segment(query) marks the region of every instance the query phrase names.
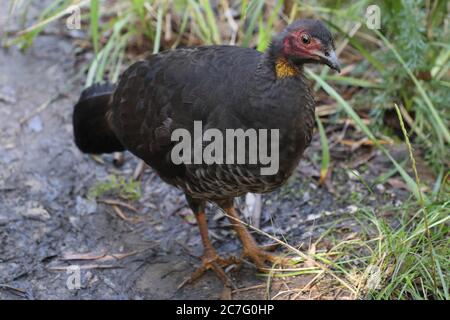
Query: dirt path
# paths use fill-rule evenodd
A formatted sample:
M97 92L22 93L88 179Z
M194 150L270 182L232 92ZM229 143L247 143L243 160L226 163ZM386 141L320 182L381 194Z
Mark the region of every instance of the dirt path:
M72 80L77 74L74 47L70 39L49 35L38 37L31 49L23 54L15 48L0 51L0 298L51 299L87 298L96 299L205 299L219 298L223 287L214 275L208 274L196 283L178 290L177 286L194 270L201 252L201 245L196 225L191 222L191 213L185 209L185 199L179 191L163 183L151 169L146 170L142 180L142 197L132 205L138 207L138 213L123 209L128 217L137 217L142 221L136 222L127 221L119 217L112 206L87 198L88 190L114 173L130 178L137 162L130 154L126 154L126 164L119 170L112 165L112 155L101 156L105 164L100 164L79 152L73 143L71 121L72 108L82 88L81 82ZM275 193L263 196L262 229L277 236L281 234L294 244L308 243L310 237L324 229L313 227L316 220L330 213L337 214L351 210L345 201L336 201L332 194L322 188L318 188L312 172L317 172L309 161L303 160L298 173L288 186ZM239 254L240 246L227 223L215 209L211 207L210 222L214 244L222 254ZM264 279L256 276L256 269L246 264L242 269L230 273L239 289L263 283ZM72 291L67 284L73 274L63 269L73 265L81 265L81 289ZM264 298L265 289L235 293L236 298ZM345 174L340 180L348 181L347 192L354 190L361 192ZM319 146L317 136L307 155L312 159ZM66 257L86 259L65 261ZM73 257L68 254L91 254ZM264 237L259 237L260 242L268 242Z

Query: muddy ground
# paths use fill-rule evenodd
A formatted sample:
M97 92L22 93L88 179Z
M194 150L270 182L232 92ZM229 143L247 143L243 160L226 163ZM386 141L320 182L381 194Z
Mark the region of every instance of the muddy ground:
M163 183L150 168L146 169L142 178L142 197L129 203L137 208L137 213L122 207L122 218L112 206L99 201L104 198L119 200L117 195L111 194L93 200L88 197L89 191L113 173L130 179L138 162L131 154L125 154L125 164L120 168L114 167L112 155L102 155L103 164L78 151L73 142L71 122L72 108L82 89L84 78L77 77L84 58L77 56L73 39L61 32L61 25L55 25L53 31L38 37L32 47L23 54L15 47L0 50L0 299L214 299L219 297L223 286L213 274L209 273L194 284L177 289L178 285L193 271L199 260L202 249L197 227L180 191ZM332 148L334 169L328 186L319 187L317 177L320 164L320 144L316 133L313 143L289 184L276 192L262 196L261 229L278 237L282 236L290 243L307 249L310 241L327 229L336 217L342 214L352 214L357 206L396 203L402 196L380 184L375 187L375 195L369 195L363 184L348 171L349 167L357 168L365 180L372 181L387 169L388 163L378 152L365 150L360 154L338 144ZM214 245L222 255L239 254L240 246L226 219L212 206L209 215ZM250 263L245 263L244 267L228 272L239 289L260 285L265 281ZM69 288L72 273L65 271L70 265L81 265L81 289ZM246 299L265 298L265 289L239 290L232 297ZM256 235L261 244L271 241L263 236ZM367 165L362 157L369 152L371 163ZM297 279L300 286L304 279Z

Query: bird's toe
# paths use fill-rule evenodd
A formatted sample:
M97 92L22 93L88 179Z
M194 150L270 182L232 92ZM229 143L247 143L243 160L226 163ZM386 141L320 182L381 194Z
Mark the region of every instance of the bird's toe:
M225 271L226 268L232 265L236 265L240 263L239 259L233 256L225 258L219 256L214 252L206 251L202 258L202 264L184 281L180 284L179 288L180 288L187 284L192 284L205 274L209 270L213 270L217 277L221 280L225 287L235 288L233 283Z
M245 249L242 258L250 258L259 270L266 272L272 270L275 265L280 266L293 266L293 260L287 257L288 256L278 255L267 251L266 247L259 247L257 246L253 248L249 248Z

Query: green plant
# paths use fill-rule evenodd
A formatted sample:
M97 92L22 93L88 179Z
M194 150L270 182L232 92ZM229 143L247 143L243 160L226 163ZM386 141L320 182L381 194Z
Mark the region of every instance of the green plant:
M132 180L128 181L123 177L119 176L109 175L106 181L100 182L98 183L89 190L88 195L89 198L97 198L102 196L107 193L116 195L122 198L127 200L136 201L141 198L141 191L140 182Z

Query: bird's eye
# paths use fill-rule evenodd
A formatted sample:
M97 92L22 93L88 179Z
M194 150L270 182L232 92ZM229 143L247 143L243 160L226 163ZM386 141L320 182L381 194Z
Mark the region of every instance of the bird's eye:
M310 36L306 34L303 34L301 37L302 42L305 44L309 44L310 42Z

